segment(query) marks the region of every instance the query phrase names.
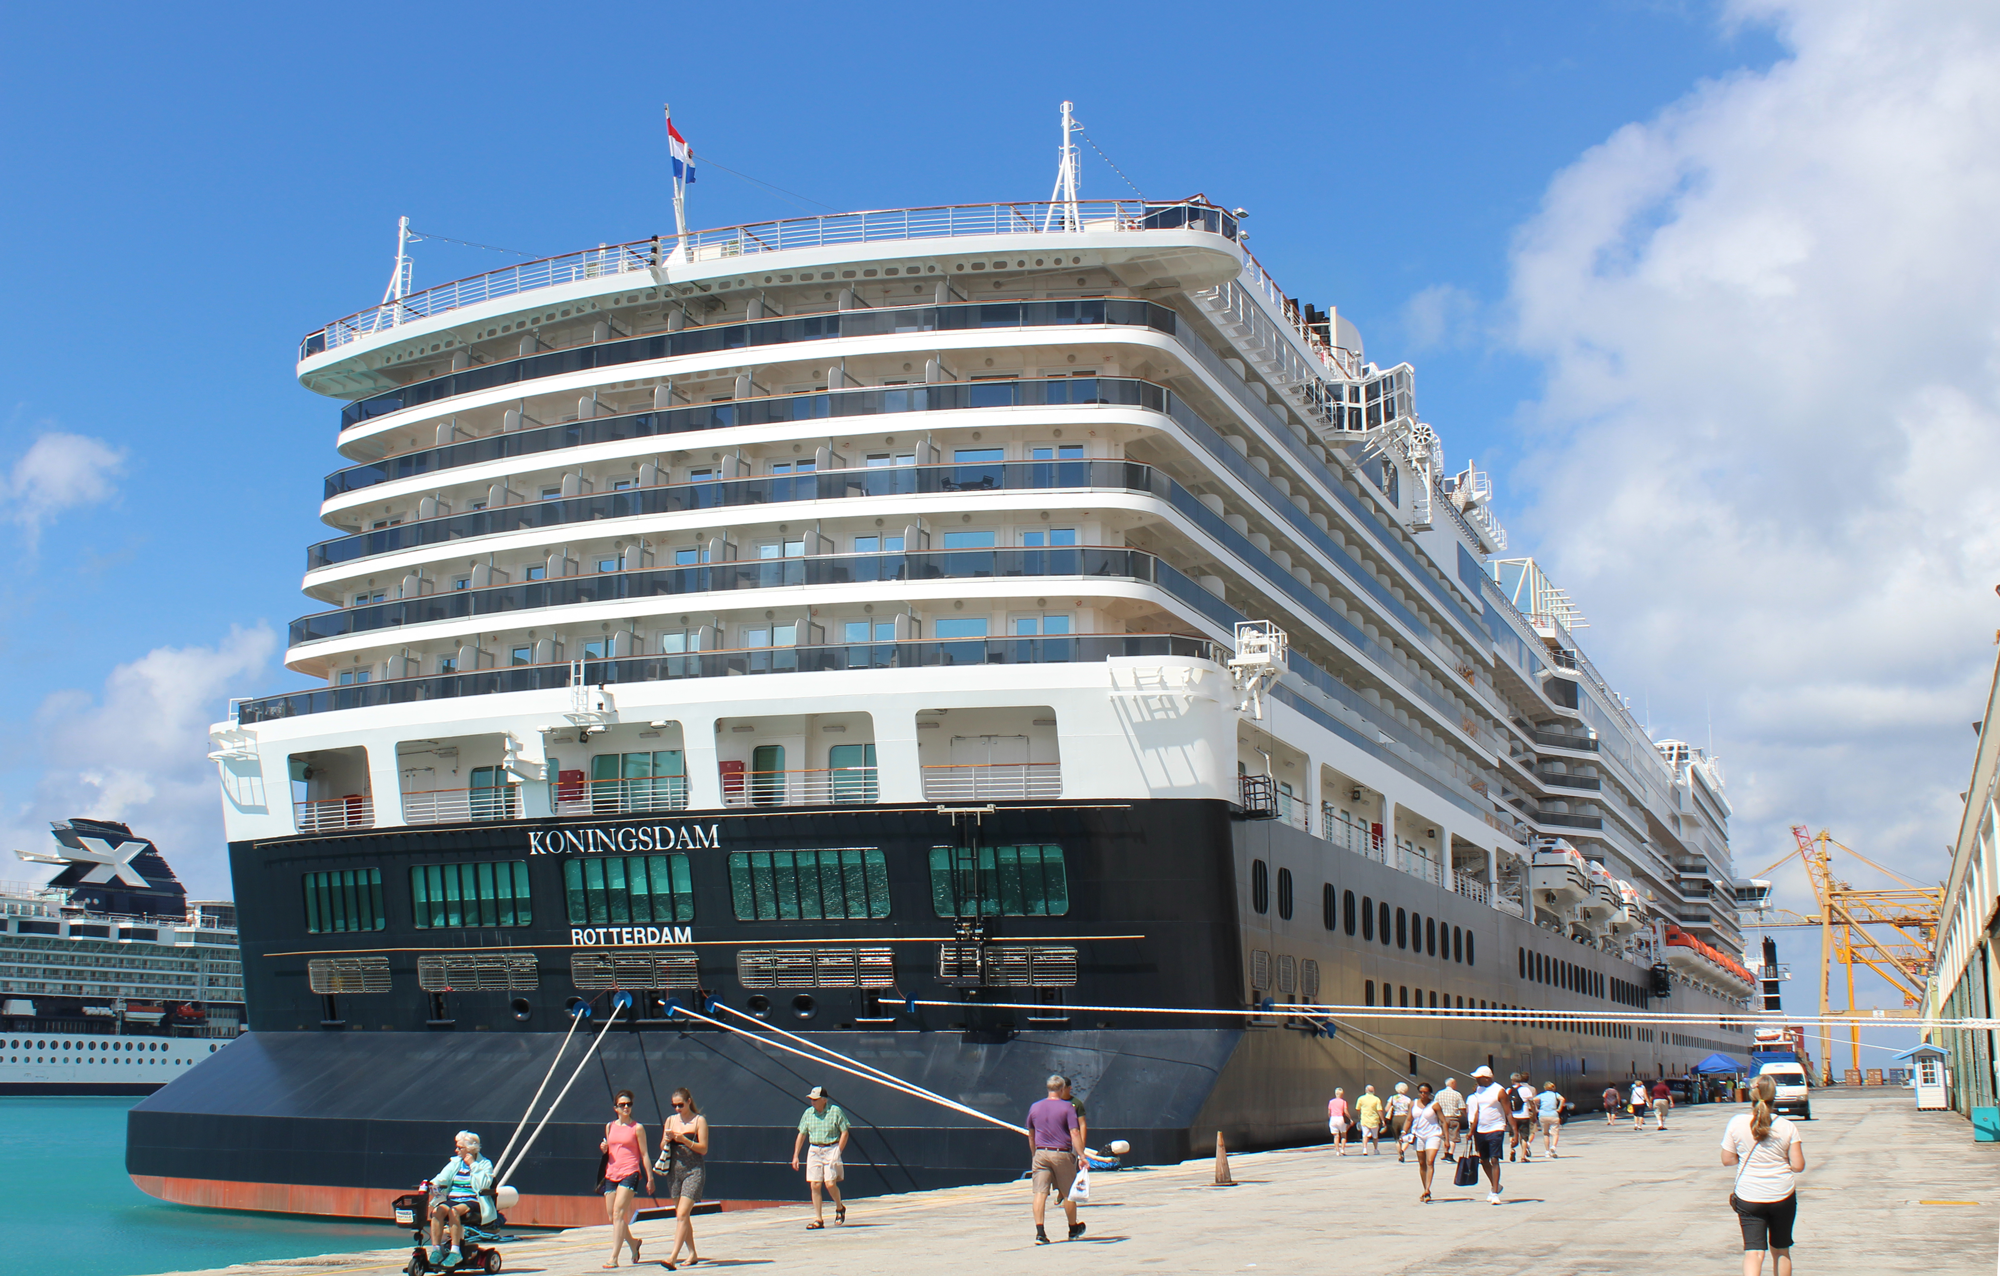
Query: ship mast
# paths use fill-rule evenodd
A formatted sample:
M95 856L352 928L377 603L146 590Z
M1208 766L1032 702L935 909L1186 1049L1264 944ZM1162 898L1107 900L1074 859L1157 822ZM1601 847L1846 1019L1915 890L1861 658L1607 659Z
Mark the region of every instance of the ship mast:
M1083 127L1073 117L1073 102L1065 101L1061 104L1061 122L1062 138L1059 154L1058 174L1043 227L1045 233L1053 229L1077 231L1082 230L1078 203L1079 151L1071 140L1071 135ZM1060 225L1055 224L1060 214Z

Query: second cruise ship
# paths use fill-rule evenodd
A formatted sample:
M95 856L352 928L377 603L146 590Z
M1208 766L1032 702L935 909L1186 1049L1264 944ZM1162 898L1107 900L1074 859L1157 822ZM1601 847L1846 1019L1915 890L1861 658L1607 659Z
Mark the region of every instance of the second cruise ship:
M857 1125L849 1183L860 1194L1013 1177L1019 1135L855 1074L873 1068L1011 1121L1059 1070L1088 1102L1093 1143L1126 1140L1137 1163L1322 1136L1330 1087L1525 1069L1577 1094L1747 1047L1723 1020L1677 1032L1624 1021L1645 1008L1727 1016L1747 1005L1721 774L1700 749L1649 738L1577 644L1578 611L1531 558L1509 555L1484 472L1452 468L1417 406L1415 368L1371 362L1351 321L1283 290L1245 245L1240 213L1210 200L1080 200L1067 127L1057 199L788 219L591 249L416 292L405 289L304 339L299 382L334 401L337 449L285 661L316 689L242 700L212 732L239 906L249 1032L133 1110L127 1168L154 1195L198 1205L378 1216L469 1126L493 1148L577 1077L511 1180L517 1224L602 1221L590 1178L611 1089L633 1087L649 1127L685 1084L717 1127L709 1190L732 1202L797 1198L789 1148L806 1088L829 1085ZM1394 1021L1298 1006L1421 1008Z

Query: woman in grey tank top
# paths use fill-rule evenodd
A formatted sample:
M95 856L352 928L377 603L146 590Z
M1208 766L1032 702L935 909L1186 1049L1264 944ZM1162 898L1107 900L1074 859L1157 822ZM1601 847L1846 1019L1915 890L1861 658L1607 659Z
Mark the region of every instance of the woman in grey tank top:
M705 1196L705 1159L710 1147L710 1133L707 1118L699 1114L690 1090L684 1087L674 1091L671 1097L674 1114L664 1123L661 1154L655 1170L666 1175L667 1194L675 1203L677 1224L674 1248L667 1264L670 1270L681 1260L682 1246L686 1247L688 1264L699 1262L692 1229L692 1209Z

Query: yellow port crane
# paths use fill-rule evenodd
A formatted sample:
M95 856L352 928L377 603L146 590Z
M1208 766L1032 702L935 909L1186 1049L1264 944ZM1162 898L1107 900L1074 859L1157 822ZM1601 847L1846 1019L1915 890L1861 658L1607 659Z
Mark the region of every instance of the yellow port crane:
M1850 1046L1854 1069L1860 1071L1860 1015L1854 1004L1854 965L1869 967L1903 993L1904 1007L1899 1017L1911 1016L1921 999L1934 964L1944 887L1920 887L1832 839L1827 829L1813 836L1805 825L1793 825L1798 854L1818 903L1818 913L1807 917L1784 910L1770 910L1796 920L1761 923L1767 927L1812 926L1821 930L1820 1025L1822 1083L1832 1083L1830 1018L1846 1017L1850 1025ZM1901 884L1897 889L1861 890L1833 875L1833 852L1834 847ZM1833 1012L1828 1002L1835 965L1843 968L1848 1005L1844 1012Z

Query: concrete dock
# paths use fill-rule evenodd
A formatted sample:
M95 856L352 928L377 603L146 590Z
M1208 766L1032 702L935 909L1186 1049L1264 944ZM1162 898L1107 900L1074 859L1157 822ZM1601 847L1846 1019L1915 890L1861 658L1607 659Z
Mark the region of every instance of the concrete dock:
M753 1265L810 1271L816 1276L923 1276L943 1272L1016 1273L1291 1272L1594 1274L1740 1272L1741 1238L1727 1201L1733 1175L1717 1159L1722 1126L1741 1106L1722 1104L1676 1109L1663 1132L1632 1133L1629 1117L1608 1129L1600 1113L1571 1120L1556 1159L1503 1167L1503 1206L1488 1205L1484 1189L1454 1189L1442 1164L1431 1205L1419 1205L1416 1166L1397 1164L1393 1148L1372 1159L1315 1148L1232 1156L1236 1188L1212 1187L1213 1161L1095 1175L1085 1239L1036 1247L1022 1182L856 1201L844 1226L808 1233L809 1205L699 1216L695 1225L703 1268ZM1802 1124L1809 1167L1801 1182L1796 1262L1799 1274L1994 1273L2000 1233L2000 1145L1973 1143L1968 1125L1954 1113L1917 1112L1910 1090L1836 1090L1814 1093L1814 1121ZM598 1273L609 1249L608 1227L527 1236L502 1246L507 1272L571 1276ZM406 1242L379 1251L226 1267L231 1276L393 1273L411 1252ZM672 1220L639 1223L649 1273L671 1248ZM1061 1237L1060 1212L1051 1207L1051 1235Z

